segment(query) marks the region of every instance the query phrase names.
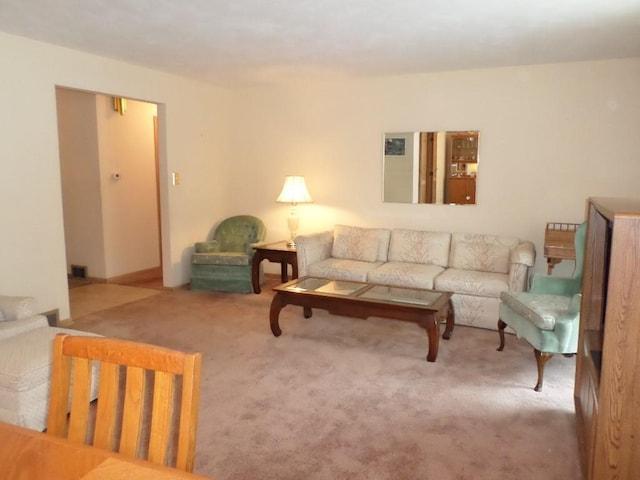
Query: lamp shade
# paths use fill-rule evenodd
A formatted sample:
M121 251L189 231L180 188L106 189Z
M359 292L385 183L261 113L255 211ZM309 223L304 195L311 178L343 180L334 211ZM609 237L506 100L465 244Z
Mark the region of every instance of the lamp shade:
M304 176L286 176L283 188L277 199L277 202L290 203L292 204L312 202L312 199L306 187Z

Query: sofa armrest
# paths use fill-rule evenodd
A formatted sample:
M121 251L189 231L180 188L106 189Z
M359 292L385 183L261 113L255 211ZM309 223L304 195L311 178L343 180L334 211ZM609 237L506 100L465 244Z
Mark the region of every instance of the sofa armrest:
M31 316L11 321L6 321L0 322L0 340L14 337L22 333L44 327L49 327L47 318L43 315L34 315Z
M517 245L511 254L510 263L513 264L522 264L528 267L533 267L535 263L535 247L533 243L529 241L523 241Z
M26 296L8 296L0 295L0 310L1 316L0 320L13 321L35 315L37 310L35 298Z
M297 236L295 239L297 249L298 273L300 277L308 275L309 265L325 259L330 258L333 244L333 231L325 231L317 233Z
M194 246L194 253L210 253L219 252L220 248L218 242L215 240L209 240L211 241L196 242Z
M511 254L510 260L509 279L509 291L526 291L528 285L529 271L535 262L535 247L533 243L529 241L523 241L518 244Z

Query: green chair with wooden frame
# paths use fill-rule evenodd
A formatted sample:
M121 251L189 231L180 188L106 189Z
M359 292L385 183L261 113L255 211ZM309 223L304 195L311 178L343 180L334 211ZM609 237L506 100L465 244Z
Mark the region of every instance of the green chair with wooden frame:
M500 298L498 328L500 344L497 350L502 351L505 345L505 330L508 326L514 331L517 337L525 340L533 347L538 371L538 379L534 390L541 391L543 383L544 369L546 363L555 353L570 356L577 353L583 263L586 223L582 223L577 229L574 240L576 256L574 274L570 277L558 277L536 274L532 276L531 289L527 292L502 292Z

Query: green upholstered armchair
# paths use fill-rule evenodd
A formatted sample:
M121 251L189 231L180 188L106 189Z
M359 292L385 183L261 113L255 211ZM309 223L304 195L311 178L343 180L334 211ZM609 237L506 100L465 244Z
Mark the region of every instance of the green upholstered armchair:
M576 256L574 273L572 277L555 277L537 274L532 276L531 289L527 292L502 292L500 298L498 329L500 340L498 351L502 351L505 344L504 330L508 326L513 329L517 337L526 340L534 349L538 372L538 380L534 389L539 392L542 388L545 363L555 354L562 354L569 356L577 352L580 310L581 290L586 223L582 223L577 229L574 240Z
M241 215L228 218L219 224L215 230L212 240L196 243L191 261L191 290L207 290L228 292L247 293L253 292L252 283L252 262L254 253L253 246L264 241L266 234L266 229L262 221L256 217L247 215ZM264 283L264 274L260 270L260 282Z

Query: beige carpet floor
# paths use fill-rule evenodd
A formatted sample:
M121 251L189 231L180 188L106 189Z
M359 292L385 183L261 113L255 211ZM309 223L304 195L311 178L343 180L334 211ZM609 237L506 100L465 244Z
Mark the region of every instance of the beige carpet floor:
M113 284L93 283L69 289L71 317L74 321L82 316L146 298L159 294L158 290L125 286Z
M281 312L282 337L274 338L267 322L272 293L268 285L260 295L227 294L182 290L157 292L154 296L79 317L74 328L203 353L203 374L195 472L218 480L263 479L362 479L491 480L495 479L544 480L579 480L580 474L572 395L575 360L556 356L547 365L544 390L533 392L537 372L531 347L509 335L505 351L497 352L498 332L457 326L451 340L441 342L437 363L426 363L426 335L417 325L378 318L363 320L334 316L316 309L311 319L304 319L300 308L289 306Z

